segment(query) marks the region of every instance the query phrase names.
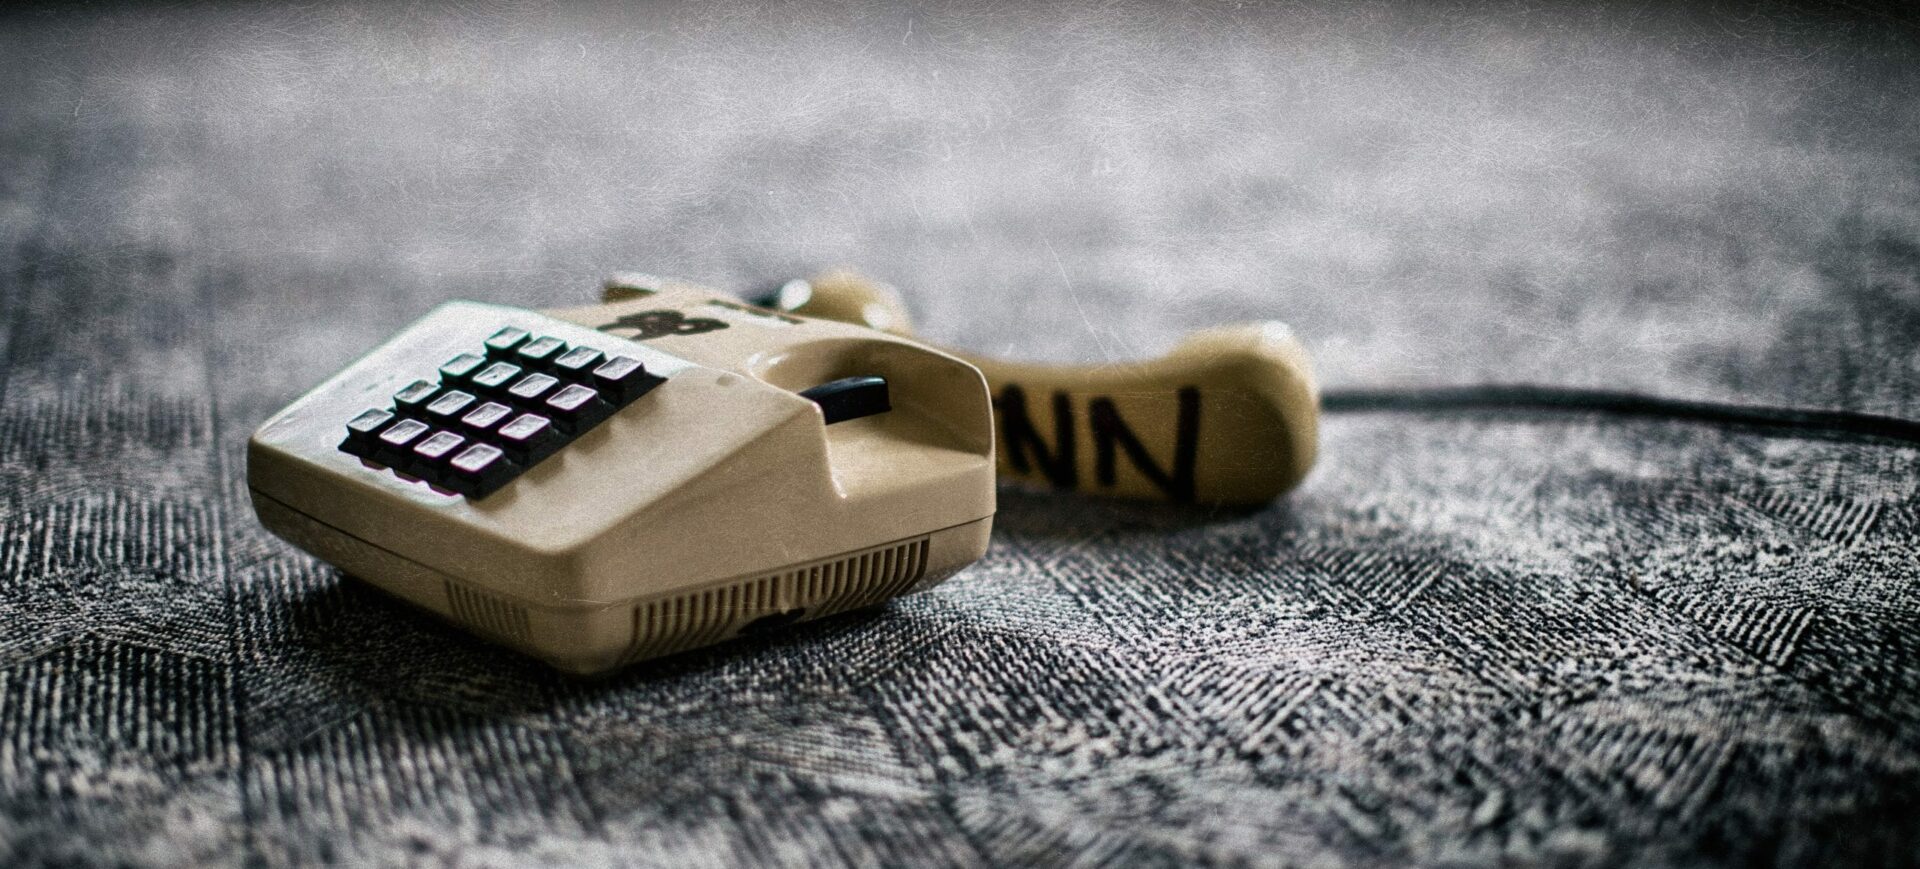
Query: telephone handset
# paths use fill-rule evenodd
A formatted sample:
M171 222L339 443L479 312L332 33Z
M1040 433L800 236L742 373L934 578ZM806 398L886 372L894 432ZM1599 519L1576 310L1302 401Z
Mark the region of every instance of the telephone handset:
M1199 339L1154 364L1096 369L1048 368L966 359L904 336L905 319L883 324L879 313L826 319L828 299L886 301L885 289L847 275L815 281L797 313L743 303L694 285L634 277L609 281L604 304L540 312L469 302L446 303L268 419L248 443L248 483L257 512L268 529L343 570L478 634L585 675L746 634L872 605L938 583L984 554L994 509L996 407L1003 471L1086 491L1203 501L1265 501L1296 482L1312 459L1315 406L1303 352L1277 329L1229 330Z
M1095 365L1055 365L1013 362L946 348L982 370L996 399L999 473L1004 477L1087 493L1188 502L1252 505L1269 501L1294 487L1311 467L1316 455L1319 403L1308 355L1285 324L1269 320L1194 332L1158 359ZM910 338L911 317L893 289L845 270L789 281L754 301L773 310L852 323ZM625 292L617 276L606 288L609 298Z

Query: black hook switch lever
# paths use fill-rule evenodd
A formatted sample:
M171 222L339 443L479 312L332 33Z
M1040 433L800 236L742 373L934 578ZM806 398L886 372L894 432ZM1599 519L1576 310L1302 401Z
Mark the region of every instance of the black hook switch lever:
M827 425L886 412L891 410L887 381L882 377L867 375L841 378L803 390L799 394L813 401L821 407Z

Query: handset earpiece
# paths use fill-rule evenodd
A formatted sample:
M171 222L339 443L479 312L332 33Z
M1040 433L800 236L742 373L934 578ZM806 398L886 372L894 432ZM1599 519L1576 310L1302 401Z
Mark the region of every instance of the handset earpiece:
M1208 329L1189 335L1168 353L1154 360L1096 365L1057 365L1001 360L943 347L982 370L994 395L1000 475L1087 493L1199 503L1256 504L1271 500L1296 485L1311 467L1316 454L1319 404L1308 355L1285 324L1271 321ZM899 294L888 287L848 271L835 271L807 280L790 281L754 302L787 313L846 322L911 337L911 319Z

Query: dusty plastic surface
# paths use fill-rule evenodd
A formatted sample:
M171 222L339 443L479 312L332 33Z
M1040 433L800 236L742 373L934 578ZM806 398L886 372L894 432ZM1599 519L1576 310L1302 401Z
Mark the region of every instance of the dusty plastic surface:
M758 310L694 287L629 291L627 301L543 313L467 302L445 304L266 421L249 443L248 480L260 520L275 533L376 586L572 673L593 673L757 630L874 604L942 580L984 553L994 507L993 441L989 392L977 368L907 339L861 327ZM367 409L386 407L394 393L508 326L640 362L665 381L483 498L465 497L340 450L348 421ZM851 376L883 376L889 385L891 410L830 425L801 390Z

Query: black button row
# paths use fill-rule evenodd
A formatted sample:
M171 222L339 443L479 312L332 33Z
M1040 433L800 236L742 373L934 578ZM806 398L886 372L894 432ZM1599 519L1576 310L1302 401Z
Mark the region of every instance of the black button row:
M568 347L562 340L507 326L484 341L484 354L460 353L439 366L439 382L415 381L394 394L391 409L369 409L349 422L341 450L476 499L486 496L665 381L628 356L609 356L589 347Z
M437 430L418 419L398 416L387 410L368 409L348 424L348 438L339 446L342 450L436 485L475 498L484 497L511 479L521 468L498 447L446 430Z

